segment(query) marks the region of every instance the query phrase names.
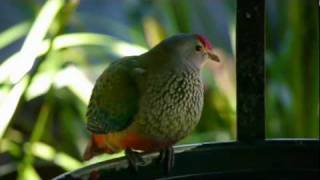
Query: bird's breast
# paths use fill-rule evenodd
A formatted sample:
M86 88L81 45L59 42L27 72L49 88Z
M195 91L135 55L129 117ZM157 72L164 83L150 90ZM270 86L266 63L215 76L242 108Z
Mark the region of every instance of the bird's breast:
M203 86L200 78L199 73L193 73L183 72L181 73L171 72L166 74L153 75L148 77L145 88L141 96L139 107L139 111L135 117L135 126L141 130L144 134L161 141L177 141L189 134L196 125L200 119L203 103Z

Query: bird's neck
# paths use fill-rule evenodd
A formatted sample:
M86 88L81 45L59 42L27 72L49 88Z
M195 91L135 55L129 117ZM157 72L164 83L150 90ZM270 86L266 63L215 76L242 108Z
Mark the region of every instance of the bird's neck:
M167 54L161 51L153 49L147 53L142 55L140 59L141 63L143 66L152 71L159 71L157 70L166 71L189 72L190 73L200 74L201 66L202 65L195 64L191 61L188 61L176 59L178 57L175 57L169 54Z

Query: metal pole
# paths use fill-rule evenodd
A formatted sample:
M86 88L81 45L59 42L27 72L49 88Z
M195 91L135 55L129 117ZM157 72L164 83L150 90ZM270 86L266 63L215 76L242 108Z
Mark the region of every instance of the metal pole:
M237 137L238 141L245 141L264 140L265 138L265 81L265 64L264 60L265 44L265 0L238 0L237 7L236 48L236 56L237 60L236 64L237 72Z

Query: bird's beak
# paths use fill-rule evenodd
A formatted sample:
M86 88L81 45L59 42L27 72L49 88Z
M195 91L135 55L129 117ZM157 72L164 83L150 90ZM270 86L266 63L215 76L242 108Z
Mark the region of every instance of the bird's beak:
M212 60L218 62L220 62L220 60L218 56L214 53L213 49L211 50L207 50L208 57Z

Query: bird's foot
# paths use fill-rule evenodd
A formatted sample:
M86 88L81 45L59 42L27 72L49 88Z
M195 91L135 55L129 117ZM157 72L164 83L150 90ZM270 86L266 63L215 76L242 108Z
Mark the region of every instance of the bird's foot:
M158 158L159 163L163 164L166 175L167 173L168 175L174 166L175 159L174 155L174 151L173 147L167 147L169 148L160 151L159 160Z
M131 150L132 149L126 149L125 151L125 155L129 163L129 165L136 173L138 170L138 166L142 166L146 163L145 162L139 153Z

